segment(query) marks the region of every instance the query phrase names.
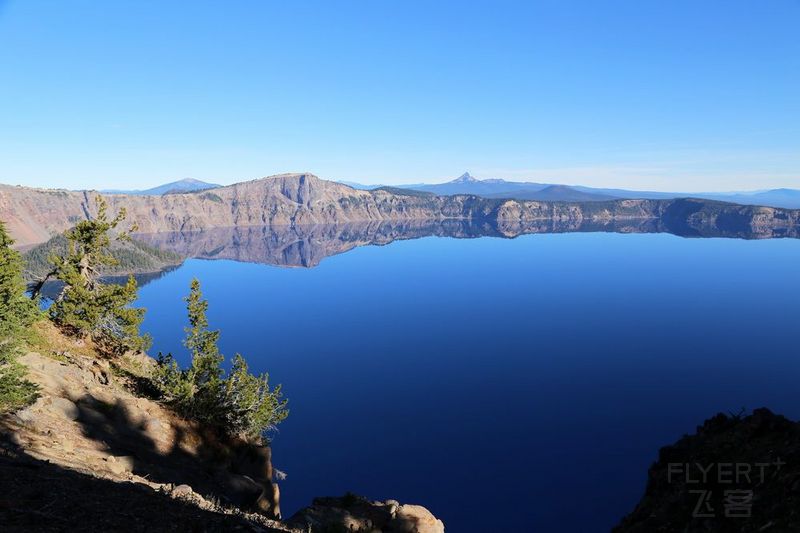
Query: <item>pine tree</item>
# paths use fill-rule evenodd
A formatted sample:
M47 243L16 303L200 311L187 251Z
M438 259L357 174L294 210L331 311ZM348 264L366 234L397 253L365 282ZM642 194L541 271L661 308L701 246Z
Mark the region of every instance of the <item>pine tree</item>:
M187 335L184 344L190 351L192 355L192 368L197 386L201 387L207 384L217 384L222 378L223 371L220 366L224 358L219 352L218 343L220 334L219 330L209 330L207 317L208 303L203 297L199 280L193 278L190 288L190 294L186 298L189 323L189 327L185 329Z
M19 351L20 339L24 331L36 318L37 310L35 303L25 295L25 286L22 276L22 262L18 253L12 249L13 241L8 235L2 222L0 222L0 413L17 409L33 401L37 395L35 386L24 378L24 368L16 359Z
M267 373L257 376L250 374L245 360L239 353L235 356L230 373L226 376L222 366L224 359L218 348L220 332L216 330L209 330L207 315L208 303L203 298L199 281L195 278L191 284L190 294L186 299L189 322L184 343L192 354L192 364L187 370L181 370L172 355L159 355L159 363L153 375L154 384L161 392L164 399L183 415L216 427L225 433L253 439L262 437L288 416L287 400L283 399L280 385L270 390Z
M63 290L50 309L50 315L54 322L67 332L77 337L91 337L101 349L114 354L129 350L142 351L149 347L150 339L139 335L139 327L144 317L145 309L131 307L137 296L137 284L132 275L124 285L102 283L100 276L102 267L117 265L116 259L110 254L111 234L126 217L126 212L122 208L113 220L108 219L106 201L98 196L98 215L94 219L82 221L66 233L68 248L65 255L51 257L54 268L52 275L64 284ZM117 235L116 239L129 239L129 231Z
M207 316L208 302L203 297L199 280L193 279L191 283L190 294L186 298L189 323L189 327L185 329L186 337L184 344L191 352L192 360L188 375L193 385L194 392L193 409L195 418L215 423L219 422L218 417L220 394L224 372L221 365L224 359L218 348L218 342L220 334L219 330L209 330Z

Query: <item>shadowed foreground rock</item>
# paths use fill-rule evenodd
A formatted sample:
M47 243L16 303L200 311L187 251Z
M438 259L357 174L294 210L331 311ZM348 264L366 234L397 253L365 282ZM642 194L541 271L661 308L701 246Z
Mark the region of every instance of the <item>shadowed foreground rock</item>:
M312 505L296 513L288 522L289 526L314 533L348 532L353 531L367 533L444 533L444 526L441 520L436 519L426 508L416 505L402 505L395 501L373 502L361 497L349 494L338 498L316 498Z
M682 437L676 444L661 449L658 460L650 469L646 491L636 509L621 522L614 531L621 532L779 532L800 531L800 425L762 407L746 417L718 414L699 427L695 435Z
M70 470L48 462L34 459L14 450L12 445L5 443L0 447L0 532L107 532L111 531L174 532L194 531L201 532L254 532L277 533L289 531L252 520L252 516L226 514L201 508L186 495L170 495L139 483L112 481Z
M155 361L144 354L127 354L110 360L98 355L90 342L64 337L51 323L42 321L32 325L32 338L40 352L31 351L18 359L26 367L28 379L38 387L38 399L26 408L0 416L0 531L237 531L289 531L278 522L280 514L278 486L273 481L270 447L226 437L178 416L147 395L151 385L147 377Z
M244 510L259 512L271 518L280 518L280 511L277 485L272 480L271 449L232 439L224 440L194 423L181 419L153 400L136 395L121 384L123 378L117 376L108 361L65 351L58 359L32 352L19 359L27 366L29 378L39 386L40 397L34 404L14 414L0 418L0 433L23 448L28 456L82 472L117 481L132 481L159 490L186 484L200 497ZM154 364L152 359L142 355L135 360L142 365Z
M31 405L14 413L0 414L0 531L144 531L238 531L306 533L342 531L402 533L443 533L443 525L422 507L389 502L373 504L357 497L319 499L297 517L298 529L281 522L280 498L270 447L230 438L179 417L149 396L152 385L148 377L155 360L143 354L128 354L110 360L97 355L90 343L65 337L50 323L41 321L32 327L39 352L32 351L18 359L27 368L27 377L38 386L39 398Z

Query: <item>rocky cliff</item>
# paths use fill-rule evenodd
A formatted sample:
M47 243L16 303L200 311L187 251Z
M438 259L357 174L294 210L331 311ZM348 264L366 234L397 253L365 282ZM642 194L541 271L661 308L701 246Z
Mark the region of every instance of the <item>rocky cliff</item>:
M650 467L645 493L636 508L613 530L617 533L684 532L800 532L800 424L761 407L748 416L719 414L705 421L695 432L660 450L657 461Z
M371 502L361 497L320 498L286 522L281 521L280 498L270 447L221 436L197 423L182 419L151 397L148 375L156 361L143 354L128 354L111 360L99 355L89 342L65 337L48 321L40 321L31 328L28 353L20 358L30 380L38 387L38 398L33 404L15 413L0 414L0 528L4 532L55 531L258 531L268 533L319 533L350 530L355 523L360 531L442 533L445 526L423 507L392 502Z
M417 220L435 221L452 219L494 222L512 232L520 232L517 228L538 221L551 221L569 225L614 221L654 219L701 232L721 225L755 232L796 234L800 223L800 210L735 205L703 200L628 200L576 203L489 199L468 195L442 196L390 188L358 190L343 184L322 180L310 174L285 174L205 191L157 196L110 195L107 199L112 209L126 208L129 214L128 221L136 224L142 233L184 232L220 228L282 225L286 226ZM0 185L0 217L20 246L27 246L45 241L95 213L95 192L35 189Z
M288 174L242 183L209 191L159 196L108 195L107 199L112 211L125 206L129 214L128 221L136 224L142 233L178 232L223 227L336 223L359 221L453 218L469 218L473 215L470 204L487 207L472 197L439 197L417 193L399 194L385 190L360 191L338 183L325 181L309 174ZM95 214L95 192L73 192L0 186L0 216L19 245L23 246L45 241L54 234L69 228L81 219Z

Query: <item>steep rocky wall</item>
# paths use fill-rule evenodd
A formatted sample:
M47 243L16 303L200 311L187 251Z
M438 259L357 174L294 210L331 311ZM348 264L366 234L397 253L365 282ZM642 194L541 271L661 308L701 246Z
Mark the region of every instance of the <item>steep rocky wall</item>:
M364 222L460 219L501 222L510 228L536 221L550 221L578 226L583 223L628 220L661 219L672 225L711 229L719 223L762 232L773 232L777 228L797 228L800 224L800 210L745 206L702 200L627 200L573 203L487 199L470 195L439 196L395 189L357 190L345 185L322 180L310 174L285 174L200 192L159 196L106 195L111 209L127 208L129 223L136 223L141 233L185 232L215 228L294 225L342 224ZM0 185L0 217L20 246L43 242L96 212L96 192L79 192L25 188Z

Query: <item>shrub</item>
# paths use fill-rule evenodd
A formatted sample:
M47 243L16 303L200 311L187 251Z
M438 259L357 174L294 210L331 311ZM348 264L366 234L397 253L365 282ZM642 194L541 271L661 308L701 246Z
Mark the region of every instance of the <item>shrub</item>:
M288 414L286 407L287 401L282 399L281 385L277 385L274 389L270 391L267 373L256 376L249 373L247 362L240 354L235 354L230 375L225 381L222 397L221 413L224 417L223 425L230 433L251 437L255 437L275 428Z

